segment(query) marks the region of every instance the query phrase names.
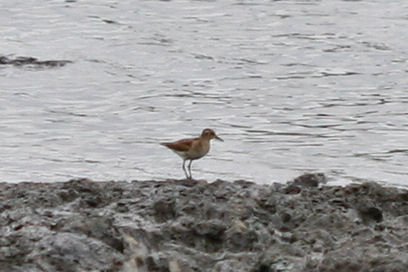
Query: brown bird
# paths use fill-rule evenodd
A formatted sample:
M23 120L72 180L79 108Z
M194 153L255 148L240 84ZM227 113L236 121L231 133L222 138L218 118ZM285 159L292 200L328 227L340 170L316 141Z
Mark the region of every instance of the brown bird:
M201 137L196 138L187 139L183 139L173 142L164 142L159 144L166 146L180 156L183 160L182 168L185 174L187 179L192 179L191 168L192 161L199 159L206 155L210 149L210 139L216 139L220 141L224 141L219 137L218 137L212 129L207 128L202 131ZM185 161L190 160L188 167L189 173L187 173L185 166Z

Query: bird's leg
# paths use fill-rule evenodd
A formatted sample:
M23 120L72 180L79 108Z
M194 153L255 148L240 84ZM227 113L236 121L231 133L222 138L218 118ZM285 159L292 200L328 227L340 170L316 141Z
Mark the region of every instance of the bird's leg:
M192 181L192 177L191 168L192 160L191 159L188 165L188 169L190 174L190 178Z
M189 177L186 170L185 165L186 160L183 160L182 168L185 174L187 179L189 179Z

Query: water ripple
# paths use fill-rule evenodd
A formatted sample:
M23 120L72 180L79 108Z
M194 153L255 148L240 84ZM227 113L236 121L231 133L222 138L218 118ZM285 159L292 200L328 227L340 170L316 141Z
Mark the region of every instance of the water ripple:
M305 171L325 172L333 183L374 180L403 185L408 174L406 169L408 125L407 67L408 53L403 39L408 26L406 1L383 2L379 1L242 1L106 1L94 2L72 1L48 1L40 5L34 0L22 1L5 1L0 9L0 39L4 56L34 56L40 60L72 60L70 64L56 69L28 69L11 65L0 66L1 85L0 100L1 172L3 181L60 181L75 177L87 177L98 180L114 179L119 180L181 178L180 159L160 146L157 142L198 136L203 128L212 126L226 142L213 142L211 153L207 157L195 163L196 176L205 179L249 179L261 183L289 180Z

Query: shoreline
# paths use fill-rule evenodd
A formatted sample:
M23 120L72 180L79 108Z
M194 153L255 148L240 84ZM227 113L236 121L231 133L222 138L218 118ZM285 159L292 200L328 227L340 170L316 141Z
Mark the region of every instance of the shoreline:
M352 184L344 186L319 186L325 181L316 173L308 177L302 176L287 184L262 185L242 180L233 182L218 180L214 182L181 180L116 182L95 182L85 179L54 183L0 183L0 271L168 271L173 272L184 271L260 272L271 271L408 271L408 190L384 186L374 183Z

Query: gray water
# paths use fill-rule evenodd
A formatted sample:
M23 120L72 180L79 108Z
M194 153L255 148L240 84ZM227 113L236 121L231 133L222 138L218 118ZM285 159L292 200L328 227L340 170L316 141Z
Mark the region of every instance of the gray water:
M33 56L40 60L66 59L74 62L58 68L19 67L7 65L0 66L0 181L16 182L27 181L65 181L71 178L86 177L96 180L120 180L182 178L181 159L157 142L198 136L203 128L212 127L225 142L214 141L209 155L193 164L193 177L200 179L247 179L260 183L283 182L305 172L316 171L325 173L333 184L371 180L393 185L408 185L408 65L408 1L363 0L359 1L322 0L318 1L223 0L217 1L148 1L2 0L0 4L0 54L10 57Z

